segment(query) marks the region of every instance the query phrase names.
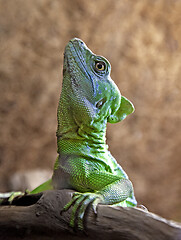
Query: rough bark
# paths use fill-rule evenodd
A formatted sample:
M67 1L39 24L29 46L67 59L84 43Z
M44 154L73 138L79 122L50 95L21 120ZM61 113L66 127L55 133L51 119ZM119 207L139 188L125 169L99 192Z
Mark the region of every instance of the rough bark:
M177 223L164 219L156 215L137 208L126 208L101 205L98 206L98 213L96 217L90 208L88 211L86 217L84 232L77 231L72 229L68 226L71 209L60 214L60 211L65 204L71 199L72 192L68 190L61 190L57 191L49 191L35 195L28 195L20 198L13 202L14 205L8 206L0 206L0 239L20 239L24 238L29 240L32 239L78 239L84 238L89 239L122 239L126 240L130 239L139 240L170 240L177 240L181 239L181 226Z

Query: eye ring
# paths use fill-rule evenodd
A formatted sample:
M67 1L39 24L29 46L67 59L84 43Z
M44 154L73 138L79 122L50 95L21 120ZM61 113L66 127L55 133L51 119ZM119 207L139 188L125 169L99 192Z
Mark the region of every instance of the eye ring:
M106 64L102 61L96 61L95 63L95 67L97 71L104 71L106 68Z

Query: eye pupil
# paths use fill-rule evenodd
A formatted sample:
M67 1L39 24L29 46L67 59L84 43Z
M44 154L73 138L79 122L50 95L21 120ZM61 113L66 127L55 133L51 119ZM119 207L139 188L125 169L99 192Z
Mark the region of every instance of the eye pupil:
M98 69L102 69L103 65L99 63L98 66L97 64Z
M96 66L95 64L97 70L101 71L105 70L105 63L103 62L96 62Z

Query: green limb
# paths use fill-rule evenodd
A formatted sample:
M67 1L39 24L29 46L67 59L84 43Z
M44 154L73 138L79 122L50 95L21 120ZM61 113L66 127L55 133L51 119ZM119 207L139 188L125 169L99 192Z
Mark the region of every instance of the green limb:
M125 200L130 196L132 195L133 191L133 187L131 181L127 179L121 179L117 181L108 185L101 190L97 192L102 195L104 200L103 203L104 204L112 205L113 204L119 203Z
M137 204L133 194L133 188L132 184L130 180L122 177L123 176L113 175L112 173L102 172L96 172L96 171L90 173L87 178L87 181L89 185L89 188L95 191L102 196L104 200L103 204L116 204L125 201L125 205L123 205L127 207L131 206L135 206Z
M67 211L72 205L72 210L70 220L70 226L74 228L76 227L76 222L79 230L83 230L84 228L83 224L84 220L85 213L89 205L91 205L95 214L97 214L97 205L100 203L110 205L116 204L122 202L125 207L129 206L125 200L130 197L130 201L132 199L133 189L132 185L130 180L114 175L110 173L102 172L93 172L87 175L87 179L88 187L95 192L88 192L80 193L78 192L74 194L72 200L64 207L62 211Z

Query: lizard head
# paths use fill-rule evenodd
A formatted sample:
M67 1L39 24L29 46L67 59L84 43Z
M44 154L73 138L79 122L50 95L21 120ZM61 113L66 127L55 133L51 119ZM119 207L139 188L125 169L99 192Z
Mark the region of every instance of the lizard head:
M82 40L75 38L70 40L65 49L64 58L64 67L63 71L64 75L63 83L63 87L62 91L66 91L72 106L73 103L72 112L76 121L79 126L83 122L88 122L90 126L92 122L99 122L102 120L106 121L113 123L123 120L126 116L134 111L134 108L132 104L129 100L122 96L119 90L116 85L113 81L110 76L111 66L107 59L101 56L95 55L85 44Z

